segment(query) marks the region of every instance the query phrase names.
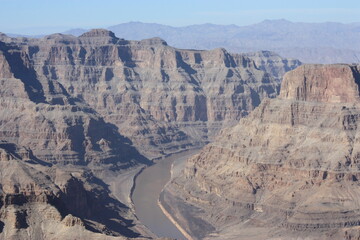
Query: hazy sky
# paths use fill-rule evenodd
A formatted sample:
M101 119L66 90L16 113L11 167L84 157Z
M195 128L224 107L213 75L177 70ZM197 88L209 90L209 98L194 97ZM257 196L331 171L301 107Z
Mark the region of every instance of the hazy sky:
M353 22L360 22L360 0L244 0L117 0L0 0L0 32L30 34L38 34L64 31L70 28L84 28L105 27L131 21L138 21L165 24L175 26L181 26L206 23L246 25L259 22L265 19L278 19L282 18L296 22L324 22L329 21L346 23Z

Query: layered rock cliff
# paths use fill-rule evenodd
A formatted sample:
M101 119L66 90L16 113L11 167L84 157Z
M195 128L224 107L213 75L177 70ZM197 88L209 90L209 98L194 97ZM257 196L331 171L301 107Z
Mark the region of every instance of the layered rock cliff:
M71 96L61 83L50 78L41 77L35 70L36 66L30 58L29 52L13 44L0 43L0 97L0 139L30 148L38 158L52 163L73 164L113 164L124 168L128 165L135 164L140 156L134 148L130 146L126 138L120 135L115 125L108 123L93 109L81 99Z
M77 38L69 35L56 34L40 39L15 39L2 36L0 40L7 42L3 45L19 48L21 53L32 67L33 78L37 80L39 86L49 82L62 91L84 102L102 116L104 120L115 125L120 133L129 138L142 153L149 157L153 157L191 147L202 145L223 126L232 124L253 110L264 97L275 97L278 93L280 80L284 72L294 68L301 63L291 60L276 63L270 66L263 62L255 64L251 57L231 54L222 48L209 51L185 50L172 48L159 38L155 38L138 41L129 41L117 38L113 33L105 30L97 29L84 34ZM281 71L265 72L271 67L281 69ZM42 86L44 91L51 91ZM45 97L36 95L32 98ZM56 98L54 101L63 101Z
M134 213L125 205L113 196L110 196L108 186L95 176L105 171L113 171L118 174L133 167L150 162L132 146L130 140L120 134L116 126L108 122L83 100L70 94L59 81L49 78L41 77L36 70L36 65L30 58L31 52L18 43L8 43L0 42L0 163L1 167L0 176L0 220L0 239L76 239L81 238L104 239L104 234L116 236L120 238L141 236L133 227Z
M229 54L225 49L215 49L211 51L185 50L169 47L163 40L156 38L139 41L129 41L117 38L112 32L97 29L76 37L59 34L50 35L41 39L15 38L0 34L0 141L0 198L1 202L0 227L0 238L15 239L66 239L70 237L96 239L105 234L122 237L153 236L136 220L128 196L124 197L120 192L129 190L118 189L119 177L124 172L149 163L149 158L203 145L224 126L230 126L249 113L266 97L275 97L278 93L282 73L276 74L266 72L272 66L285 71L301 64L294 59L269 66L265 60L257 63L250 56Z
M174 179L162 195L162 201L183 228L196 238L203 239L356 239L360 232L360 190L359 179L360 159L359 131L360 101L359 97L360 67L345 65L304 65L284 75L280 96L276 99L265 99L256 110L234 127L223 130L219 136L196 156L188 160L183 176Z

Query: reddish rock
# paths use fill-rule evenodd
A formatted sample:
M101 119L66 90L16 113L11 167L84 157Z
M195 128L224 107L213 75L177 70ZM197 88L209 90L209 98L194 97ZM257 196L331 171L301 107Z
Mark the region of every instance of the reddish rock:
M327 102L331 103L352 102L357 102L360 100L359 87L360 81L359 77L360 75L358 66L340 65L303 65L295 70L285 74L280 93L280 98L313 102Z

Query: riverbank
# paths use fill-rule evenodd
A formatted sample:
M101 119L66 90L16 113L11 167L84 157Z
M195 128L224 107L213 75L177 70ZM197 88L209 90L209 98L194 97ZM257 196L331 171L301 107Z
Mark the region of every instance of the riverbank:
M169 181L171 177L171 170L173 162L177 163L184 163L186 159L196 153L199 150L189 150L167 156L158 160L154 161L154 165L144 168L141 173L137 175L131 197L133 203L135 208L135 213L141 223L143 224L151 231L159 237L167 237L179 239L187 239L187 238L178 227L171 221L158 204L160 194L164 187Z
M161 202L160 198L159 197L158 204L158 205L164 214L177 228L187 239L188 240L195 240L181 227L173 217L166 209Z
M129 207L129 211L125 217L132 220L133 225L132 230L137 232L145 239L152 239L158 237L153 233L144 225L140 222L135 213L135 208L133 203L131 199L131 193L134 187L134 182L136 178L146 166L140 165L124 172L117 172L106 170L108 171L101 171L97 172L97 176L106 184L107 184L111 194L115 198L128 207Z
M177 228L188 240L193 240L193 239L183 227L177 222L175 218L168 210L164 201L164 191L166 187L171 181L171 180L179 175L184 168L186 163L186 160L190 157L196 154L199 150L200 149L196 149L192 151L187 155L184 158L176 160L171 164L170 173L170 178L161 191L161 192L158 199L158 205L164 214Z
M186 199L182 199L178 192L179 190L178 188L173 186L169 181L165 186L162 191L160 195L158 203L162 210L179 230L190 239L195 240L202 239L210 233L215 231L215 228L204 220L198 217L200 214L201 210L193 205L187 204ZM175 162L174 163L171 169L171 180L179 177L185 167L186 161Z

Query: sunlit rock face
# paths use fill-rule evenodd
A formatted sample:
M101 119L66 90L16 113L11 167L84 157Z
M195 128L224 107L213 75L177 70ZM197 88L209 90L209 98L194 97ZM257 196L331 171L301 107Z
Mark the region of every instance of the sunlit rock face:
M167 188L163 196L165 202L176 216L182 226L191 234L198 238L221 239L288 239L294 238L317 239L351 239L359 236L360 214L360 187L358 179L360 178L360 140L358 127L360 112L359 91L360 67L352 65L304 65L284 75L279 98L264 100L248 117L243 119L234 127L223 130L215 140L194 157L189 159L182 176L174 180ZM185 209L192 209L188 213Z

